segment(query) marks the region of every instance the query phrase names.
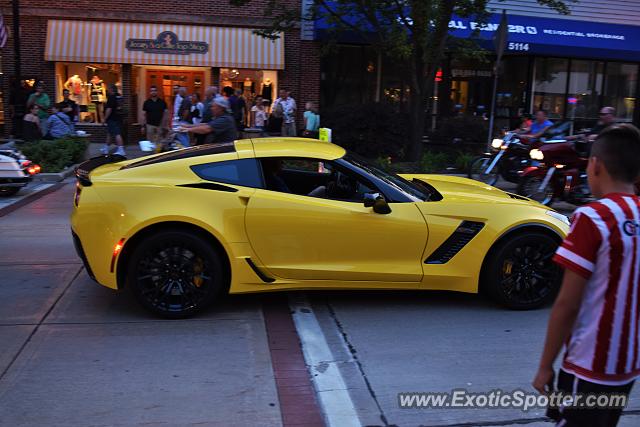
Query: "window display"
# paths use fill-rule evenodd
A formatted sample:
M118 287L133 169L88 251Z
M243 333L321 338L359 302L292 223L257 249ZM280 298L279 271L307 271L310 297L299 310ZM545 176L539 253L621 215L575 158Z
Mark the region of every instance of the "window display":
M636 106L636 99L638 80L638 65L636 64L609 62L606 68L606 74L604 94L604 105L615 107L618 120L628 122L632 122Z
M546 110L550 119L558 119L564 117L565 95L567 82L568 68L568 59L552 58L536 58L534 69L534 86L533 112L541 109Z
M121 66L117 64L94 64L72 63L56 63L56 89L55 98L57 103L63 100L62 90L67 89L70 93L70 99L78 104L80 112L79 121L83 123L102 123L104 116L104 104L106 100L106 89L109 84L115 84L121 87Z

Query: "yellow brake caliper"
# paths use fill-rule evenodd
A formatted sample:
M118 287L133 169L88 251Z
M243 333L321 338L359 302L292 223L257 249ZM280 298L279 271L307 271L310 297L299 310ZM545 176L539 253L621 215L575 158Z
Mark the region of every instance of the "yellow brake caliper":
M510 275L512 274L513 262L509 260L508 260L504 262L503 267L503 274L506 275Z
M193 282L196 287L201 287L203 283L204 279L202 277L202 273L204 269L204 267L203 262L201 258L197 258L194 264L193 271L194 271Z

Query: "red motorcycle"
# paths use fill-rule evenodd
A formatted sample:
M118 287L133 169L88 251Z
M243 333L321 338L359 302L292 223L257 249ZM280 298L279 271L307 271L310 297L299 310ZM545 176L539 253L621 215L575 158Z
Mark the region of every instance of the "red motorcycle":
M548 141L537 149L533 149L530 153L533 164L524 170L518 184L518 194L532 199L546 205L550 205L556 200L562 200L577 205L582 205L593 200L587 181L586 168L588 162L587 145L586 140L578 140L571 142L563 140Z

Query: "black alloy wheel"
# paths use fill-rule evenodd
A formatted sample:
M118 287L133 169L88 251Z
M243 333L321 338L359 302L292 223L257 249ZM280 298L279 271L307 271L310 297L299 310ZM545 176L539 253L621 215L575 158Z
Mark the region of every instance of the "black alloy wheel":
M128 272L128 286L141 305L155 314L168 318L181 318L192 316L213 303L215 299L226 287L228 281L221 257L208 241L192 233L179 230L159 232L147 238L137 247L130 260Z
M499 165L495 165L490 173L486 173L484 172L489 166L494 159L489 156L483 156L477 158L472 161L469 167L468 176L470 178L484 183L492 186L496 184L499 178Z
M2 187L0 185L0 197L9 197L16 194L20 189L22 187L10 187L6 186Z
M553 180L550 180L547 184L544 189L540 189L544 178L539 176L529 176L521 178L518 184L517 192L518 194L538 202L544 205L549 206L553 203L554 195Z
M559 244L559 240L542 232L529 231L510 238L508 237L493 250L483 272L483 285L493 299L508 308L522 310L537 308L554 299L560 287L562 277L560 268L551 260Z

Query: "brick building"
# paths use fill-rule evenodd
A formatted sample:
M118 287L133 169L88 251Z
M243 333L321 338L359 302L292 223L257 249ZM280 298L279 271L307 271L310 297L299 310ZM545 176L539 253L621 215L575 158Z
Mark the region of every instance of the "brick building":
M102 90L110 83L116 84L122 93L127 114L126 121L129 143L140 138L138 124L142 105L152 84L156 85L167 103L173 102L172 85L179 84L186 87L189 93L197 92L202 95L207 85L230 86L241 90L249 100L259 95L274 99L279 88L288 88L301 105L307 101L319 102L320 62L317 42L302 39L300 28L286 31L280 39L274 41L255 35L252 31L270 24L263 14L267 0L253 0L243 7L232 6L228 0L171 2L167 1L107 0L97 3L85 0L56 4L43 0L21 0L20 5L21 68L23 80L43 80L53 103L60 100L63 88L68 88L81 107L79 129L85 130L99 140L105 129L99 125L105 99ZM5 107L9 105L10 82L15 73L14 38L10 37L2 51L2 100ZM11 35L13 30L10 0L3 0L0 5ZM286 0L290 7L302 8L301 0ZM11 132L10 119L5 115L4 135Z

